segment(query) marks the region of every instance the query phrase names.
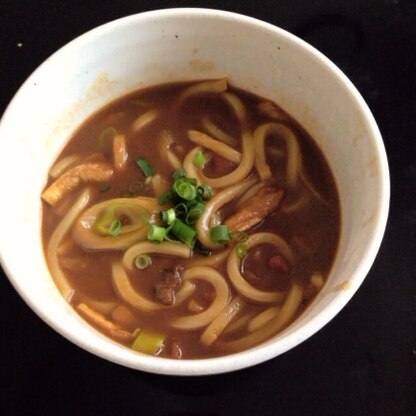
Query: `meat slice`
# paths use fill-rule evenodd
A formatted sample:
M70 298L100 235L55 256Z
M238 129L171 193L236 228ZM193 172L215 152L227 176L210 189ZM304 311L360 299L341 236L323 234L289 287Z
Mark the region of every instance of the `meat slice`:
M175 268L162 271L162 281L155 285L155 298L161 303L168 306L173 305L175 302L176 291L180 288L182 281L181 277L183 270L183 266L176 266Z
M82 183L96 182L98 183L108 181L111 177L113 173L113 169L110 163L90 160L78 165L64 173L57 179L43 192L42 197L43 200L51 205L54 205L61 200L62 197L74 190Z
M246 231L262 221L265 217L275 210L279 204L283 195L283 191L268 187L264 187L246 201L244 203L242 207L238 208L237 212L226 219L225 223L231 231Z

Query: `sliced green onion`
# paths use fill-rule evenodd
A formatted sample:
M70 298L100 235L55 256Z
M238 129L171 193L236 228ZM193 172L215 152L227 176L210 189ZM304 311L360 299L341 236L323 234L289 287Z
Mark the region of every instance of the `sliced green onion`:
M158 197L158 204L163 206L164 205L165 205L171 201L173 197L173 193L171 191L167 191L163 193Z
M149 224L149 228L148 235L147 234L148 239L154 242L162 242L165 237L167 231L166 228L153 224Z
M120 234L122 226L120 219L115 219L110 225L109 230L109 234L114 237L118 236Z
M184 169L181 168L176 170L175 171L172 176L174 180L181 179L179 178L184 178L186 176L185 173Z
M204 212L205 208L204 204L200 203L198 203L189 210L185 220L187 224L194 224L196 220L200 218Z
M152 260L150 256L146 254L142 254L144 255L139 255L135 257L134 263L136 268L140 270L146 269L147 268L152 265Z
M181 241L187 245L192 248L194 246L196 238L196 230L179 219L175 219L170 228L170 232L175 236Z
M149 186L152 182L153 178L153 176L149 176L145 179L144 184L145 186Z
M153 176L154 172L154 171L148 160L143 158L137 158L135 161L137 165L142 171L143 173L146 177Z
M182 202L174 207L175 213L176 213L176 217L181 218L186 218L186 216L188 212L188 208L186 204Z
M128 193L132 196L137 196L142 190L144 186L143 182L139 181L136 181L130 185L128 189Z
M111 185L109 184L103 184L102 186L101 184L100 190L99 188L100 192L106 192L110 190L111 189Z
M194 156L193 159L193 163L196 167L200 168L203 167L206 162L206 158L204 154L200 149Z
M232 239L238 242L245 242L248 240L249 236L246 232L242 231L234 231L230 233L231 239Z
M194 247L194 251L202 255L207 256L211 256L212 252L211 250L205 247L197 240Z
M219 224L221 225L214 226L210 231L211 240L215 243L221 244L225 244L229 242L230 240L230 235L229 231L228 226L224 224Z
M236 254L239 259L243 259L247 254L247 245L243 242L236 245L235 250Z
M204 201L205 201L209 200L212 196L212 189L210 186L203 184L202 184L197 187L198 194L199 193Z
M168 209L170 210L165 211L161 211L160 213L162 221L170 225L172 224L176 217L175 209L173 208Z
M183 199L187 200L191 200L195 198L197 195L196 187L194 185L183 179L179 179L174 182L173 188L177 195Z
M139 352L151 355L158 355L162 350L164 346L165 335L151 332L142 330L137 336L132 345L132 349Z
M182 177L184 178L180 178L184 181L196 187L197 185L197 180L196 178L186 177Z

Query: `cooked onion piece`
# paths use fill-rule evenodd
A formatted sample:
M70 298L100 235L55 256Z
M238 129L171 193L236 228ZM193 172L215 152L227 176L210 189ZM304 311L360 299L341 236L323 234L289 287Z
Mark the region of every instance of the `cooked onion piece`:
M209 267L193 267L184 271L183 278L184 282L196 279L203 280L209 283L216 290L216 296L213 302L207 309L200 313L176 318L171 322L171 326L185 330L192 330L204 327L210 323L221 311L228 303L230 299L230 290L226 281L216 269Z
M302 288L298 283L294 283L285 299L280 312L266 325L260 329L239 339L222 343L225 348L229 350L242 350L247 349L266 340L287 326L294 318L298 310L302 300L303 292Z
M241 159L241 153L233 148L219 141L214 139L208 135L202 132L195 130L188 130L188 138L194 143L205 148L210 150L224 158L235 163L240 163Z
M181 257L182 258L190 258L192 254L192 250L184 244L169 242L165 241L159 244L155 244L147 241L142 241L130 247L125 253L123 257L123 266L129 270L133 270L134 266L134 262L135 258L139 255L153 253L158 254L162 254Z
M91 250L122 250L128 248L134 243L145 238L147 234L147 219L157 212L158 208L157 202L154 198L146 197L139 197L135 198L117 198L99 203L91 207L80 216L75 223L73 229L73 237L77 244L86 249ZM106 232L111 225L110 222L122 216L128 218L129 224L121 226L120 235L114 236Z
M194 290L194 285L190 282L184 282L180 290L176 293L175 302L173 305L164 305L149 299L145 297L135 290L131 283L127 274L121 262L115 260L112 264L112 279L114 287L116 291L122 299L136 309L146 312L155 311L172 307L181 303L189 297Z
M244 304L244 303L239 297L235 297L221 312L209 325L202 334L200 339L202 343L208 346L214 343L218 338L227 326L241 310Z
M246 281L241 273L241 261L237 255L236 251L232 250L228 258L227 265L227 269L229 277L233 285L238 292L245 297L255 302L262 303L279 302L284 298L284 294L278 291L268 292L260 290L254 287ZM246 243L248 249L249 249L259 244L273 244L282 254L286 258L291 262L293 262L293 255L291 249L283 239L277 235L272 233L264 232L262 233L257 233L250 236Z
M154 110L150 110L138 116L132 125L132 128L134 132L138 132L139 131L151 123L155 120L157 116L157 112Z
M275 122L263 124L256 129L254 133L255 153L255 166L261 179L264 180L271 178L271 171L266 161L265 150L265 141L268 135L273 134L277 135L285 140L288 159L286 171L287 179L289 186L294 187L297 181L301 164L301 156L297 138L293 131L288 127L283 124Z
M227 188L218 193L209 200L201 217L196 221L196 226L198 238L205 247L213 249L222 247L221 245L211 241L210 234L210 219L222 206L231 201L238 196L255 183L256 179L252 177Z
M58 247L64 236L66 235L75 219L86 206L90 200L91 194L90 190L86 188L77 199L53 232L49 241L47 248L46 255L51 273L54 277L55 282L64 299L69 301L73 294L73 289L66 277L59 264L58 253Z
M119 133L114 136L113 141L113 158L115 167L117 170L121 170L125 167L128 157L128 155L126 143L126 139L124 134Z
M251 135L247 129L242 132L242 152L241 161L237 168L232 172L221 177L209 177L205 176L201 168L198 173L202 182L209 186L213 188L221 188L232 185L238 182L244 180L248 176L252 169L254 162L254 143Z

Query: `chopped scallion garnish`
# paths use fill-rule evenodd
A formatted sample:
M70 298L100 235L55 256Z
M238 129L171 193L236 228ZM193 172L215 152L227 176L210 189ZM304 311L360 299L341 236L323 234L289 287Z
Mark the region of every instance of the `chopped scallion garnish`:
M120 234L122 226L120 219L116 219L110 224L109 231L110 235L114 237L118 236Z
M163 241L165 237L167 231L166 228L153 224L149 224L148 239L154 242L158 243Z
M194 247L196 236L196 230L182 221L177 218L173 223L170 228L170 232L179 240L187 245L192 248Z
M247 254L247 245L243 242L238 244L237 244L235 248L236 254L239 259L243 259Z
M187 224L194 224L196 220L200 218L204 212L205 208L204 204L200 203L197 203L196 205L191 208L188 212L186 216L186 220L185 220Z
M172 199L173 198L173 194L171 191L167 191L163 193L158 197L158 204L161 205L165 205L169 203Z
M180 168L181 169L178 169L174 172L172 176L174 180L181 179L179 178L184 178L186 176L185 173L184 169Z
M134 261L135 267L140 270L146 269L147 268L152 265L152 260L150 256L146 254L142 254L144 255L137 255Z
M200 149L199 151L197 151L193 158L193 163L196 167L200 168L203 167L206 162L206 158L204 154Z
M230 240L230 233L227 225L223 224L219 224L221 225L214 226L210 231L211 240L215 243L221 244L225 244L229 242Z
M197 187L198 194L199 193L204 201L205 201L209 200L212 196L212 190L210 186L203 184L202 184Z
M173 208L168 209L170 210L165 211L161 211L161 213L160 213L162 221L170 225L172 224L176 217L175 209Z
M148 177L153 176L154 172L153 168L148 160L143 158L137 158L136 161L137 166L138 166L146 177Z
M174 183L173 188L177 195L183 199L188 200L186 201L193 200L197 195L197 191L195 186L189 182L183 179L177 179Z

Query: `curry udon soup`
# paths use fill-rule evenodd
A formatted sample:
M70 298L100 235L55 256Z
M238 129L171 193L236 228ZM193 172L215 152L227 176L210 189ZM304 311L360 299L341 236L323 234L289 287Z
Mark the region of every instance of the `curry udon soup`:
M336 252L340 229L340 207L335 183L325 159L311 138L293 119L274 103L230 86L225 79L200 82L168 84L135 92L113 102L93 115L75 132L50 170L48 183L42 194L43 206L43 238L47 262L58 289L81 316L103 334L128 347L143 353L179 359L211 357L239 352L267 340L286 327L298 317L324 285Z

